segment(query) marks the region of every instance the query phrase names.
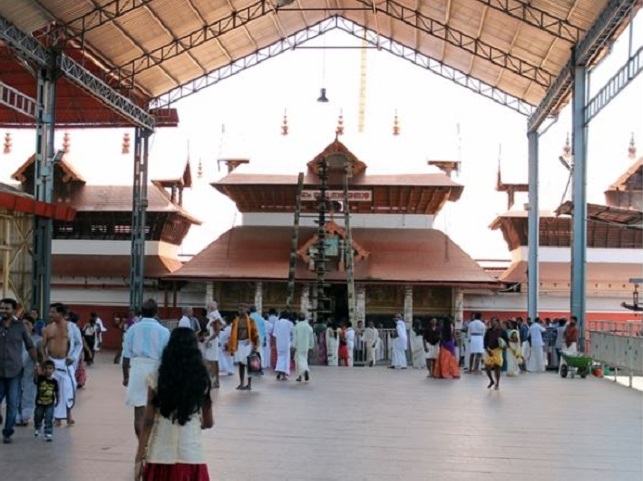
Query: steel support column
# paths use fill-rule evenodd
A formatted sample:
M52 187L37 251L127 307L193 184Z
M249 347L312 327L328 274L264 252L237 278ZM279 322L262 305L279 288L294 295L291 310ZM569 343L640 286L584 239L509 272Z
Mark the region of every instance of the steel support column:
M36 137L36 146L34 180L34 196L37 201L51 203L53 196L54 140L55 128L56 81L58 76L55 53L51 52L49 66L38 69L37 82ZM31 307L38 309L43 316L47 315L50 303L51 265L51 250L53 227L53 222L52 218L34 217L33 252L32 260L33 264L32 297Z
M579 338L578 348L584 352L586 300L586 256L587 234L587 209L586 194L587 174L586 161L587 129L584 119L584 114L587 96L587 73L585 65L577 65L574 70L572 122L573 126L573 154L574 164L572 174L572 204L573 202L571 265L571 300L570 313L578 318Z
M148 162L148 144L151 131L136 127L134 143L134 170L132 216L131 256L130 279L130 308L137 310L142 307L144 292L144 269L146 228L147 190Z
M529 177L528 181L529 201L528 224L528 316L534 319L538 316L539 282L539 197L538 132L531 131L527 133L528 141L528 167Z

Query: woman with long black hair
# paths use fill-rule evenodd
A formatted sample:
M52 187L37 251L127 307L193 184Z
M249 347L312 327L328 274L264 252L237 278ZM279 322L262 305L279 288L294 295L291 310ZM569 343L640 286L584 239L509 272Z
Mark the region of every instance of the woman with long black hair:
M145 410L143 427L135 460L135 481L210 481L201 440L201 430L210 428L214 425L210 394L211 382L200 351L195 333L189 328L177 328L172 331L169 342L164 350L157 375L150 375L148 382L148 402Z

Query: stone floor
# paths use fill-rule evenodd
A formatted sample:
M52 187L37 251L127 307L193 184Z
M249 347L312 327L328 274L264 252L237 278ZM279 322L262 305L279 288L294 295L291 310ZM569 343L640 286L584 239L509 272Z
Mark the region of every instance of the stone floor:
M501 391L487 391L485 377L467 376L458 381L426 380L424 371L395 371L379 368L315 368L311 384L276 382L271 375L259 380L254 392L235 392L236 378L226 378L215 398L215 428L203 433L211 479L223 481L343 481L506 480L641 481L643 477L643 393L603 379L562 379L553 373L525 375L515 379L503 379ZM131 426L132 412L124 406L119 366L111 365L106 354L89 372L88 386L78 394L75 428L56 428L54 444L33 439L31 428L18 428L13 445L0 445L0 479L10 481L78 481L82 480L115 481L132 479L135 440Z

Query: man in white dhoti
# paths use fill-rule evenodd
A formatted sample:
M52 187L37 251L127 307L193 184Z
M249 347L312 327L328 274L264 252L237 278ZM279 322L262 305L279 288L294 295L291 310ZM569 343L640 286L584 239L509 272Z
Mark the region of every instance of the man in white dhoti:
M224 325L223 329L221 330L218 338L219 342L219 373L225 373L229 376L234 375L234 364L232 356L228 355L227 347L230 336L231 331L231 327L228 323L228 325Z
M567 355L574 355L578 353L577 345L579 332L577 325L577 316L571 316L570 321L566 325L563 334L563 346L562 351ZM564 358L561 355L560 367L567 364Z
M71 413L75 403L76 386L75 369L79 361L83 348L82 336L80 331L75 324L66 320L67 309L62 303L53 303L50 308L50 323L43 331L43 338L40 348L42 359L51 359L55 366L54 378L58 381L59 391L58 401L54 409L54 417L59 424L62 419L66 419L67 425L72 426L75 422Z
M308 353L314 346L314 336L313 329L303 313L300 313L297 324L294 327L292 335L292 347L295 352L295 364L297 377L296 381L301 382L303 374L305 381L309 381L310 378L308 362Z
M144 408L147 404L148 382L148 376L157 370L164 350L170 338L170 332L155 319L158 310L157 303L152 299L145 301L141 309L141 320L130 327L125 334L123 345L123 361L122 365L123 379L123 385L127 387L125 402L129 406L134 408L134 427L137 438L142 433Z
M469 323L467 335L469 347L469 373L481 373L481 364L482 356L485 352L484 345L484 337L486 329L485 325L481 320L481 314L477 312L478 313L474 313L474 319Z
M102 320L95 311L90 313L90 318L95 320L95 323L99 328L96 333L94 346L90 346L91 349L93 347L94 351L99 351L102 345L103 339L103 333L107 332L107 328Z
M350 320L347 324L346 333L346 339L348 355L348 360L347 364L349 367L353 367L354 363L355 335L355 331Z
M282 313L274 327L273 336L275 338L277 354L277 362L275 370L277 373L277 380L287 380L287 377L290 373L290 353L292 334L294 328L293 324L288 317L288 313Z
M542 335L546 330L544 326L542 326L540 318L537 317L529 328L529 337L531 345L530 354L526 369L530 372L545 372L544 343Z
M397 315L396 318L395 336L393 342L393 347L392 364L390 368L407 369L407 364L406 353L408 341L407 333L405 323L401 315Z
M366 362L369 367L373 367L376 363L376 351L377 345L379 341L379 334L372 321L368 321L368 326L365 330L362 339L366 347Z
M208 367L210 376L213 381L213 388L220 388L219 367L219 342L218 338L222 327L222 318L218 310L216 301L209 301L206 307L207 314L206 335L204 341L204 358Z
M250 391L252 388L252 378L249 373L246 377L246 368L248 364L248 358L252 352L258 352L260 348L258 329L255 322L249 315L248 310L244 305L240 305L238 312L238 316L232 321L231 328L230 337L228 341L228 353L233 355L238 366L240 382L236 389ZM247 384L243 383L247 378Z
M262 368L266 369L271 367L271 353L274 325L271 319L274 316L269 316L269 318L264 320L265 332L265 338L262 351Z

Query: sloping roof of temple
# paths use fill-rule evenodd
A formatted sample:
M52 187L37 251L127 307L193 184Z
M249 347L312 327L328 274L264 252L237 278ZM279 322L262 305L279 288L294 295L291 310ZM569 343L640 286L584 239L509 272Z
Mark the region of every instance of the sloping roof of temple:
M643 248L643 230L639 223L638 227L630 226L608 219L612 217L623 220L631 220L641 215L640 211L627 209L603 210L606 206L589 204L588 209L588 224L587 247L596 248ZM539 231L539 245L545 247L569 247L571 243L571 217L559 216L543 210L540 214ZM528 213L524 211L512 211L498 216L489 227L493 230L500 229L510 251L528 244ZM627 216L623 215L627 212Z
M370 254L355 264L355 280L359 282L405 283L481 287L498 287L497 281L483 270L475 261L441 231L432 229L400 229L352 228L352 239ZM239 226L229 230L198 254L178 271L168 277L174 279L192 280L201 279L224 280L287 280L288 274L292 227ZM307 263L298 258L296 275L298 280L315 280L315 273L309 270ZM316 233L316 228L302 227L299 234L300 246ZM338 271L327 272L326 278L329 282L338 281L345 282L346 273Z
M335 140L305 165L307 169L304 179L304 190L316 190L320 183L317 170L318 161L323 158L332 159L337 153L346 157L351 166L353 175L349 179L349 190L369 192L370 200L350 202L350 211L354 213L437 214L447 201L457 201L462 194L463 186L458 184L442 173L379 175L366 174L367 165L359 159L341 142ZM298 176L233 172L211 185L234 201L240 212L294 212ZM329 159L329 189L342 191L344 167L343 162L333 165ZM302 212L316 212L317 207L316 202L304 202L302 204Z

